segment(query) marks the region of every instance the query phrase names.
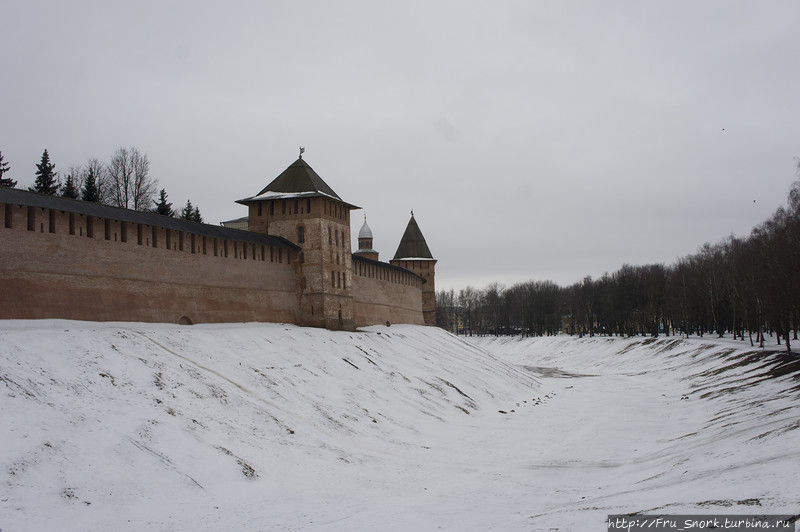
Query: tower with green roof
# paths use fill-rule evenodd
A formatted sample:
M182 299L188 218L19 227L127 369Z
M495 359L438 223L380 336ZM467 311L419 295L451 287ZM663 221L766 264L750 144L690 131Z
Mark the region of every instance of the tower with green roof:
M247 206L249 211L248 230L286 238L301 248L296 257L297 285L300 314L297 321L301 324L336 329L355 329L354 319L352 281L352 256L350 246L350 210L361 208L343 201L303 159L301 150L300 157L256 195L236 202Z
M389 263L409 270L419 275L426 281L422 290L422 303L425 325L436 325L435 272L436 259L432 256L425 239L416 221L412 210L410 219L394 257Z

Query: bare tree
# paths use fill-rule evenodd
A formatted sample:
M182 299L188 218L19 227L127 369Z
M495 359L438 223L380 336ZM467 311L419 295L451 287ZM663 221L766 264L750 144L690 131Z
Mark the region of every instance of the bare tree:
M471 286L467 286L466 288L459 291L458 298L458 305L463 313L463 320L464 334L471 336L476 332L477 326L476 320L477 316L477 309L480 298L480 291Z
M492 282L483 292L483 309L485 316L485 325L492 334L499 335L501 331L506 324L506 316L504 316L503 294L505 290L504 286L497 282Z
M456 298L453 288L448 291L442 290L436 293L436 309L437 325L451 332L457 332Z
M83 185L84 178L82 168L76 165L72 165L67 168L66 173L65 182L61 184L60 190L61 196L76 199L80 197L80 192Z
M157 192L158 182L149 176L149 161L146 154L142 154L136 147L124 148L120 147L114 153L107 168L110 191L109 203L116 206L142 211L150 208Z
M112 189L106 165L97 159L93 158L88 160L83 169L82 180L84 189L90 174L94 183L89 195L91 199L87 200L105 204L113 204L112 197Z

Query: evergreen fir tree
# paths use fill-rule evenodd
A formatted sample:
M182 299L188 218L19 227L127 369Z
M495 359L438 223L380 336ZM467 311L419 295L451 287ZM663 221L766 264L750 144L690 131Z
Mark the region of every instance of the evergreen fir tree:
M83 188L81 192L81 197L83 201L92 202L99 202L99 195L94 168L90 165L87 173Z
M64 197L74 199L78 199L79 195L79 191L75 186L75 182L72 174L69 174L66 179L65 183L61 188L61 196Z
M180 219L187 220L193 220L194 212L194 208L190 200L187 199L186 206L182 210L180 215Z
M36 178L34 187L29 189L43 194L54 195L58 192L59 186L57 180L57 175L55 171L55 165L50 162L48 151L45 149L40 163L36 164Z
M203 223L203 219L200 213L199 208L200 207L195 206L192 216L192 221L198 222L199 223Z
M3 160L2 152L0 152L0 187L15 188L18 182L9 178L4 178L3 175L10 170L9 164Z
M167 195L165 189L161 189L159 199L153 212L159 214L166 216L173 217L175 216L175 212L172 208L172 203L167 202Z

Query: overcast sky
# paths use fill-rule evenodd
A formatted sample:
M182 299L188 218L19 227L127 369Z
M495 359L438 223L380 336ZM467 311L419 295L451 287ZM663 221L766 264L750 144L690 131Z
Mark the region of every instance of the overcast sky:
M623 264L671 263L729 234L744 235L786 201L800 149L800 1L428 1L154 2L2 0L0 23L0 149L20 187L30 186L45 147L60 172L94 157L106 162L118 146L134 146L149 156L151 172L178 208L190 198L210 224L247 214L234 200L254 195L295 160L302 144L306 160L345 201L363 207L352 216L353 243L366 213L382 260L392 258L412 210L437 260L437 289L549 279L563 285L616 270Z

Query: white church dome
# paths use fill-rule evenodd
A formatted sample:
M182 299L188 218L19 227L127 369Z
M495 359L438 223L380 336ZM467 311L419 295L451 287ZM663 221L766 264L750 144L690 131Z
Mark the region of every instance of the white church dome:
M373 239L373 234L370 228L367 223L366 218L366 214L364 223L359 232L358 237L360 239Z

